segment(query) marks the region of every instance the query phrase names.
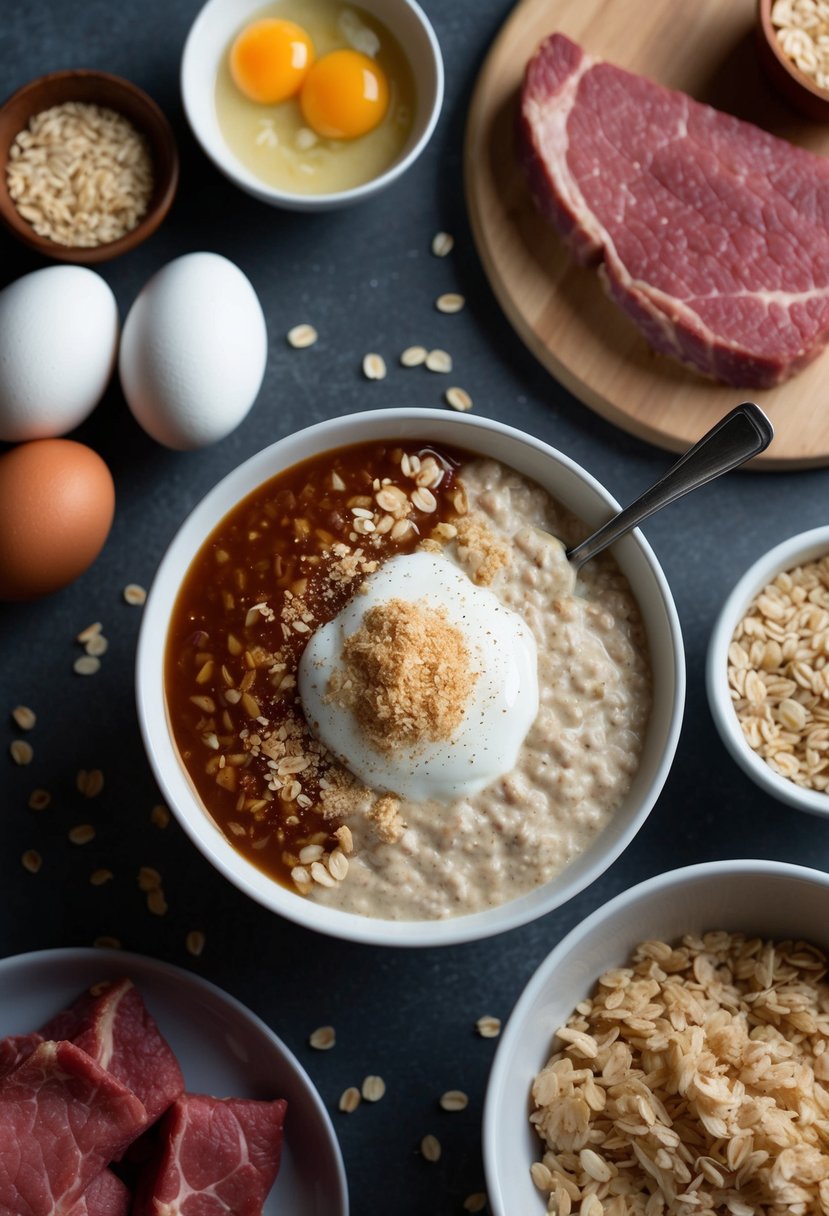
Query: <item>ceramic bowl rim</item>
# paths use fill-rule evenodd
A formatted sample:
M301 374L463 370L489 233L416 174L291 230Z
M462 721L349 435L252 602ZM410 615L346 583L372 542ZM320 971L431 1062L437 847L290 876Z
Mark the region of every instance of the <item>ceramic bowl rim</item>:
M825 889L829 897L829 873L806 866L768 859L738 859L707 861L658 873L624 890L601 905L574 926L542 960L523 988L500 1035L487 1082L482 1123L482 1145L487 1191L494 1216L513 1216L504 1207L501 1183L503 1154L499 1134L499 1119L503 1095L509 1084L508 1069L515 1051L515 1044L525 1030L529 1014L562 963L589 938L597 927L616 923L640 903L665 890L686 888L702 881L731 876L755 877L759 880L771 877L814 884ZM543 1200L539 1194L539 1216L543 1213ZM553 1041L555 1027L550 1027L549 1044ZM527 1092L527 1116L531 1111Z
M775 799L819 817L829 817L829 794L802 788L778 774L747 744L731 702L727 680L728 649L735 629L755 595L780 572L829 552L829 525L823 525L791 536L764 553L748 567L726 598L718 614L710 638L706 659L705 678L709 707L720 737L728 752L748 777Z
M200 147L215 166L237 187L271 205L291 210L307 211L324 210L348 206L371 196L395 182L419 157L432 137L442 109L445 86L445 75L441 49L433 25L417 0L396 0L410 11L421 28L430 51L435 77L434 88L428 103L428 116L421 132L408 151L380 174L359 185L348 189L321 194L302 194L279 189L258 178L239 161L221 138L213 140L201 116L191 83L193 63L198 52L198 42L214 12L231 4L236 0L207 0L197 13L188 31L181 57L179 80L182 103L189 126Z
M648 816L664 784L676 750L684 710L685 688L684 652L678 616L665 575L651 547L637 529L620 543L620 561L641 564L641 577L647 578L653 614L670 649L670 665L660 676L668 721L656 727L662 750L656 749L637 801L631 805L623 825L614 830L612 820L599 855L575 871L571 869L520 897L480 912L440 920L396 921L362 916L305 901L256 870L221 835L187 783L168 731L162 673L168 620L183 574L202 542L234 505L266 480L312 454L363 440L415 437L406 427L417 428L417 435L479 451L476 433L507 440L547 466L565 471L601 509L618 510L618 504L595 478L569 457L535 437L491 419L424 408L406 407L368 411L330 419L284 437L237 466L205 495L180 526L162 558L144 608L136 658L136 693L139 723L146 752L163 795L195 845L228 880L271 911L304 926L343 939L379 945L428 946L459 943L491 936L531 921L560 905L594 881L625 849ZM305 448L301 455L291 453L298 444ZM188 804L182 811L178 806L179 796Z

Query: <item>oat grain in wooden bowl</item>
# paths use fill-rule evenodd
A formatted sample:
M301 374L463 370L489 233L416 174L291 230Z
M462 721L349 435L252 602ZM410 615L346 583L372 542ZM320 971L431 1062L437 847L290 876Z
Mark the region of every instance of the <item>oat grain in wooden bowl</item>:
M163 112L148 95L131 82L108 73L78 69L56 72L35 79L16 91L0 108L0 220L17 239L40 254L56 260L85 264L102 263L134 248L154 232L165 217L174 198L178 179L178 154L173 132Z
M813 121L829 122L829 10L823 0L758 0L756 32L758 58L769 81L783 99Z

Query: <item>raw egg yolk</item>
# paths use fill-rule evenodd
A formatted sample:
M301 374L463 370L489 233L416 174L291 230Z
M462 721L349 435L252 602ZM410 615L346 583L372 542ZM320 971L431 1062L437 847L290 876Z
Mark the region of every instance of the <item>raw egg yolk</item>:
M352 139L368 133L382 121L388 107L389 91L386 76L372 58L353 50L343 49L329 53L318 60L309 71L300 93L300 104L305 123L323 138Z
M313 45L308 35L300 26L288 20L267 18L256 21L245 27L233 43L230 53L230 70L235 85L252 101L264 104L277 104L295 95L302 85L314 58Z

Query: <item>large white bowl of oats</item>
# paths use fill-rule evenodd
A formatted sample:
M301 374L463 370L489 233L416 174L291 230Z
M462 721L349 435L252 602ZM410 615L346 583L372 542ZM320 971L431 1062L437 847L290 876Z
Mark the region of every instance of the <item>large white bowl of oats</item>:
M819 1213L826 1207L827 1158L825 1139L827 1060L826 962L829 874L776 861L734 860L700 864L658 875L618 895L577 926L542 963L520 997L501 1036L487 1087L483 1142L489 1204L494 1216L540 1216L547 1211L595 1216L685 1216L693 1212L749 1216L760 1212Z
M608 492L573 461L535 438L490 420L420 409L394 409L334 419L282 439L233 471L197 506L173 540L158 570L144 614L137 664L138 711L146 749L163 794L193 841L227 878L268 908L317 931L364 942L404 945L448 944L492 935L540 916L586 887L622 852L650 812L668 774L681 725L685 680L681 633L670 591L652 550L636 531L574 576L564 551L618 509Z
M707 656L706 681L711 714L727 750L747 775L768 794L782 802L816 815L829 816L829 525L792 536L761 556L743 575L725 601L712 632Z

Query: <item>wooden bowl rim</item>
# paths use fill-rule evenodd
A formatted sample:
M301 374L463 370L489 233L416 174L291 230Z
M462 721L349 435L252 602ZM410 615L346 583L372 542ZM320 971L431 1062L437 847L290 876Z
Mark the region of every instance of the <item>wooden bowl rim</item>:
M829 119L829 90L823 89L812 83L783 52L777 39L771 20L771 10L775 0L758 0L758 18L763 40L776 61L785 72L792 84L810 96L817 103L822 103L826 111L826 118Z
M26 82L7 97L0 108L0 222L24 245L53 260L90 264L108 260L133 249L157 230L170 208L177 189L179 174L179 156L175 135L167 117L150 95L133 82L111 73L94 69L71 68L52 71ZM11 142L33 115L48 106L71 100L87 100L77 92L97 94L96 102L120 112L141 131L150 144L155 180L149 210L135 227L114 241L91 247L61 245L37 234L19 213L7 190L6 169Z

